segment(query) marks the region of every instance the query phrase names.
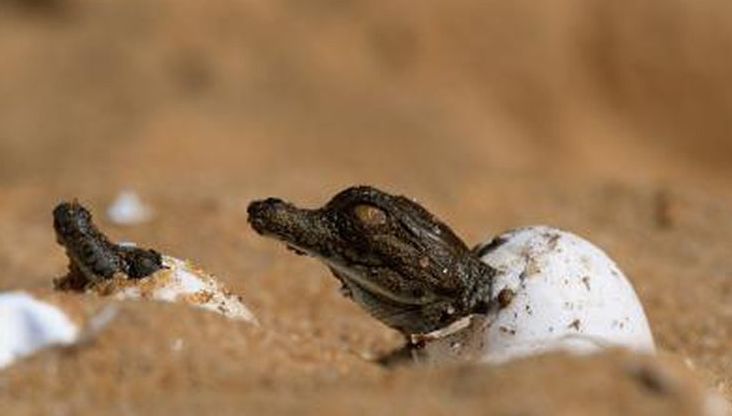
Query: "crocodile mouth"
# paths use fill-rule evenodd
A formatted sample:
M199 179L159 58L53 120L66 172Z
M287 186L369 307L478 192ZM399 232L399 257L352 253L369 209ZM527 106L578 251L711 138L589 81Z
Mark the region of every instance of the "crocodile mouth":
M325 258L321 258L331 269L336 276L350 286L354 286L363 291L369 292L373 296L380 298L397 305L414 306L423 306L433 304L442 300L433 296L410 296L392 291L385 287L374 282L352 268L337 263Z
M367 269L369 266L348 265L346 261L341 259L337 254L331 251L332 256L326 256L316 250L293 243L276 234L268 234L284 242L288 250L300 255L311 257L319 260L329 267L333 274L343 283L346 290L352 293L360 293L367 292L375 299L381 299L394 305L415 306L423 306L433 304L442 300L436 297L420 296L411 296L395 292L375 282L367 277L368 271L358 269Z

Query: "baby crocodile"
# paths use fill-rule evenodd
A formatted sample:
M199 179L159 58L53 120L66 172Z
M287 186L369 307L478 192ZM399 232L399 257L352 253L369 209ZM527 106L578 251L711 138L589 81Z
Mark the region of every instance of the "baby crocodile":
M470 314L487 312L492 296L492 284L495 270L481 261L450 228L417 203L405 197L392 195L371 187L362 186L347 189L339 193L323 207L318 209L302 209L276 198L252 202L248 208L249 222L257 233L280 240L297 253L310 255L325 263L342 284L344 293L377 319L408 336L427 333L444 327Z
M74 202L61 202L53 211L54 227L58 243L64 247L70 262L69 267L69 274L55 282L58 289L82 291L89 285L111 279L116 275L133 279L138 279L146 277L163 268L161 255L154 250L148 250L130 246L125 246L112 243L94 224L90 212L75 200Z

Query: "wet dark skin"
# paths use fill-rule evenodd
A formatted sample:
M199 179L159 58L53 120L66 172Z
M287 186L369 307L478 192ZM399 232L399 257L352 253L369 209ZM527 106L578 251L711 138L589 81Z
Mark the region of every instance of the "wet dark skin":
M450 228L417 203L405 197L392 195L371 187L362 186L345 189L320 209L302 209L276 198L252 202L248 207L249 223L259 234L280 240L297 253L313 256L326 264L342 284L344 293L377 319L407 335L424 334L444 327L467 315L483 313L488 309L492 293L492 283L495 270L481 261Z
M65 248L69 263L69 274L55 283L59 289L83 291L89 285L111 279L116 276L133 279L140 279L146 277L163 268L161 255L154 250L144 249L114 244L94 225L91 213L79 203L75 202L61 202L53 211L53 219L57 242Z

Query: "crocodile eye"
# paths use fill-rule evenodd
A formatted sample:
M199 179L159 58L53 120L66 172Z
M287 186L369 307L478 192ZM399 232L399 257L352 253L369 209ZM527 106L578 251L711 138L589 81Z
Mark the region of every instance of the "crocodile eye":
M354 213L357 218L363 223L370 226L374 226L381 225L385 224L387 220L387 216L385 212L378 208L371 205L365 205L357 205L354 209Z

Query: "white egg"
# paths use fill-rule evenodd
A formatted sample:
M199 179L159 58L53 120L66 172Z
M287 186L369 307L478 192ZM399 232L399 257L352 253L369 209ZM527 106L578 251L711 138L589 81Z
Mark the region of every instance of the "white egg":
M130 299L148 299L169 302L182 302L221 314L228 318L258 324L255 316L243 302L241 297L230 292L213 276L187 261L172 257L163 255L163 263L164 269L156 272L149 276L141 279L115 278L95 284L87 289L100 295L111 296L119 300Z
M30 355L42 349L54 346L74 344L79 338L81 333L81 327L71 319L62 309L55 305L36 298L28 293L19 291L13 292L0 293L0 368L6 367L19 359Z
M476 360L492 363L499 363L522 357L560 350L576 353L590 353L609 347L622 347L642 353L654 353L655 346L648 322L640 302L630 282L611 259L599 248L574 234L543 226L536 226L511 231L496 238L483 250L482 261L497 269L493 289L493 308L485 315L473 315L422 338L424 347L415 354L418 360L437 362L461 360Z

